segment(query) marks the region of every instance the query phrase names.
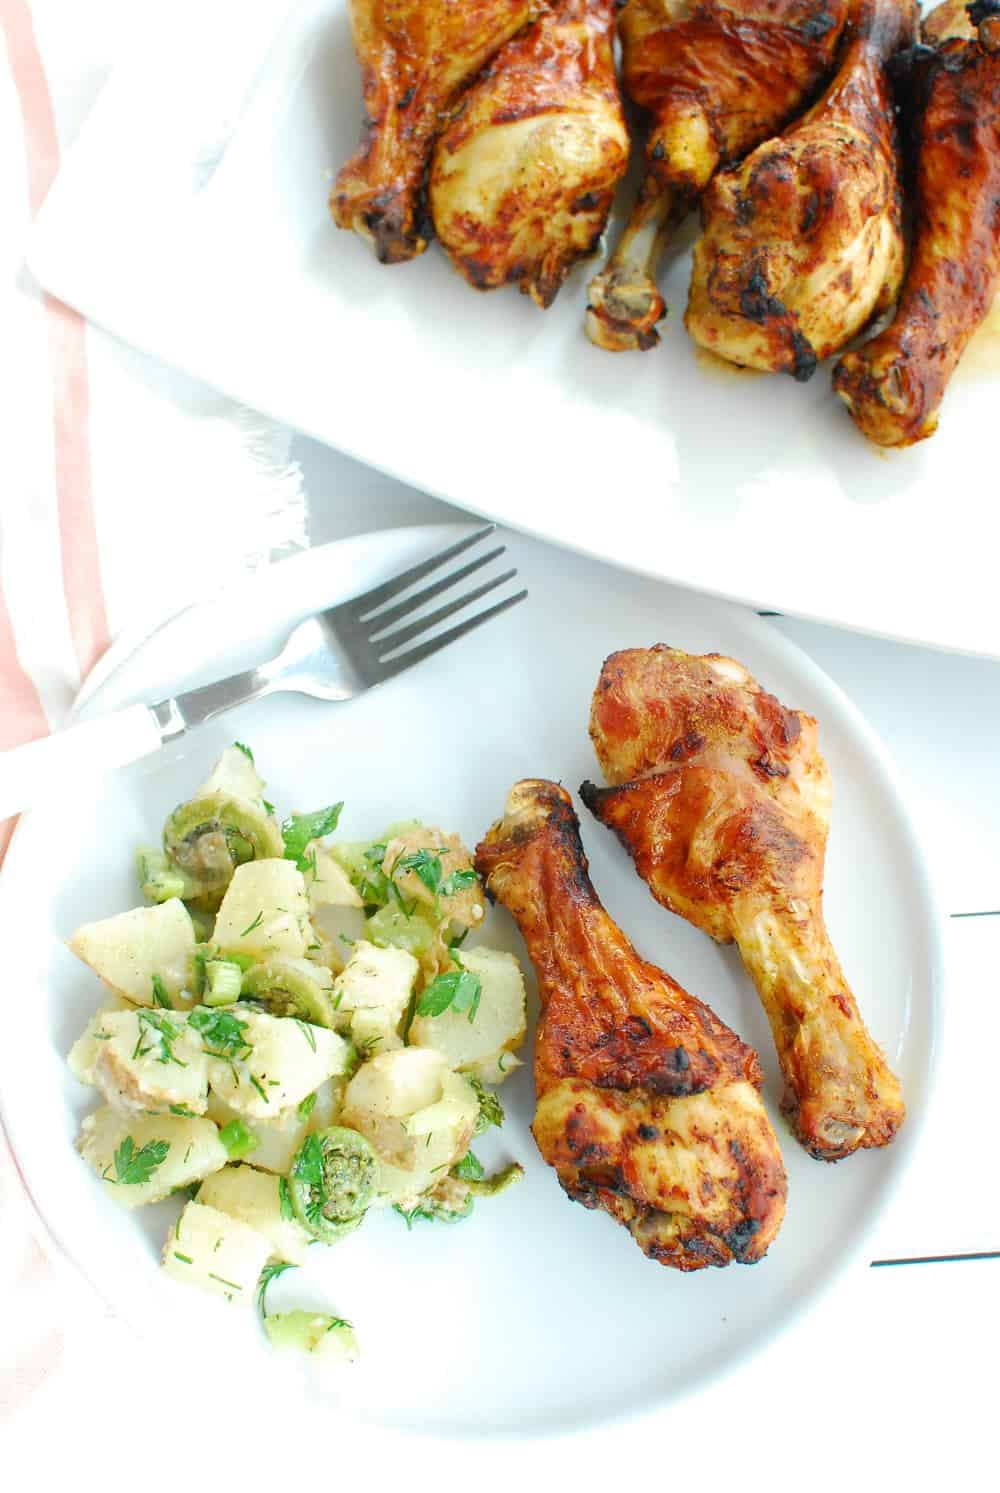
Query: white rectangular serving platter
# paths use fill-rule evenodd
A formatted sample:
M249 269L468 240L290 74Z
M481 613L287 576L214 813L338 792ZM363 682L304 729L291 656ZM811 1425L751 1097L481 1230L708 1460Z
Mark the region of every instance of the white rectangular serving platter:
M380 267L357 237L334 229L325 204L335 170L356 145L362 110L345 0L203 5L177 0L169 20L128 47L66 162L34 228L28 263L46 288L119 336L260 410L434 495L622 566L756 605L914 642L1000 657L997 569L1000 485L991 445L1000 399L1000 319L981 330L947 396L939 435L911 451L882 453L864 442L831 392L827 367L809 383L732 371L698 353L682 328L689 255L677 257L663 283L670 310L661 345L650 353L610 355L591 346L582 332L587 283L596 261L579 268L545 314L511 288L483 296L465 286L436 245L409 265Z

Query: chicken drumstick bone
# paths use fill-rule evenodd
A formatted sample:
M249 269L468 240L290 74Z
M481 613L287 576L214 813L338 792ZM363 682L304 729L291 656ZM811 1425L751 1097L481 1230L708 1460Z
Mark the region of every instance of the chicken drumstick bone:
M575 813L563 788L543 780L525 780L512 788L502 820L493 826L476 851L476 866L490 894L515 916L537 974L542 1007L535 1048L536 1114L532 1129L539 1149L571 1199L606 1212L627 1228L646 1255L680 1271L761 1259L781 1226L787 1185L780 1151L758 1091L762 1081L757 1056L706 1007L638 954L601 905L590 881Z
M825 927L822 910L823 874L831 795L830 774L817 746L817 723L766 694L739 663L714 655L699 657L662 646L614 653L604 664L592 704L591 735L609 789L585 782L580 794L595 816L617 833L656 899L720 942L735 941L768 1016L785 1083L783 1108L805 1149L820 1159L835 1161L860 1148L888 1144L905 1117L899 1084L865 1027Z
M925 23L925 36L946 39L937 57L924 64L926 100L917 125L916 234L912 258L895 318L886 330L858 350L845 354L834 371L834 388L847 405L853 421L869 439L883 446L906 446L934 434L946 388L972 336L989 311L1000 285L1000 2L981 0L967 9L978 30L978 36L951 2L937 8Z
M634 211L618 246L604 270L592 281L586 326L591 340L609 350L648 349L658 341L655 325L666 312L656 285L656 268L675 227L686 216L720 164L735 160L777 131L805 103L831 68L847 13L847 0L632 0L627 0L619 22L623 53L623 78L628 95L651 117L644 155L646 174Z

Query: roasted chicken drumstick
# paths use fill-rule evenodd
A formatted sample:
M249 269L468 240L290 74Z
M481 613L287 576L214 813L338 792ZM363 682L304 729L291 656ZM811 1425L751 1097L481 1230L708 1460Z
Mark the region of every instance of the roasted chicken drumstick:
M833 1162L860 1148L887 1145L905 1118L900 1087L860 1016L823 922L822 884L831 795L830 774L818 750L816 721L784 707L755 682L738 662L715 655L697 657L662 645L616 653L606 661L592 702L591 735L609 789L585 783L580 793L595 816L617 833L657 900L721 942L735 940L768 1016L785 1082L784 1110L803 1145L815 1157Z
M1000 285L1000 2L984 0L968 8L979 32L971 37L964 17L956 18L954 5L941 6L928 19L924 33L938 40L953 23L960 34L944 42L937 57L922 65L926 101L916 124L916 235L911 261L896 315L890 327L858 350L845 354L834 371L834 386L861 432L881 446L906 446L934 434L947 385L975 330L986 317Z
M424 251L431 231L421 201L426 169L432 147L462 86L477 76L489 59L538 12L537 0L349 0L355 50L361 70L365 119L360 147L338 174L330 200L331 213L340 228L352 229L371 242L381 262L398 263Z
M593 250L607 222L617 182L628 166L629 142L613 62L614 0L555 0L551 8L499 52L483 76L463 95L460 110L435 147L430 180L430 207L437 236L459 270L474 287L486 290L514 281L542 307L550 305L574 261Z
M759 145L741 164L717 175L702 200L703 235L695 248L685 325L695 342L732 363L765 371L790 373L800 382L810 377L819 361L840 349L876 315L890 308L897 298L905 266L901 169L892 88L885 64L897 50L915 40L916 16L913 0L860 0L851 22L851 38L836 76L817 103L782 136Z
M702 1004L637 953L601 905L591 884L574 811L565 790L550 781L526 780L511 789L504 815L476 850L476 866L490 894L513 913L538 976L542 1008L535 1049L536 1114L532 1129L539 1149L571 1199L607 1212L627 1228L646 1255L680 1271L761 1259L775 1236L785 1213L786 1179L778 1145L759 1094L760 1072L756 1054Z
M610 350L652 347L658 339L654 326L666 309L656 286L656 267L675 227L687 214L720 165L739 159L759 142L771 136L808 101L832 67L847 12L846 0L627 0L619 22L623 53L623 80L629 96L648 113L650 123L645 148L645 179L627 228L607 267L592 281L586 331L593 341Z

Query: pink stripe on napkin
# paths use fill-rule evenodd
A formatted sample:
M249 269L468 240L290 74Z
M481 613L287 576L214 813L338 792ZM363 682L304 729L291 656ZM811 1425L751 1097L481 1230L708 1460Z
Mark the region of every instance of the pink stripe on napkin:
M44 293L53 384L53 437L63 579L69 625L82 681L109 644L110 638L102 582L93 505L89 420L89 392L85 323L79 314ZM59 145L52 103L27 0L0 0L0 21L6 40L11 74L18 96L24 123L30 212L34 218L52 182L59 164Z
M34 683L22 666L18 657L14 635L2 590L0 587L0 751L48 734L49 725ZM0 821L0 866L3 860L17 820Z

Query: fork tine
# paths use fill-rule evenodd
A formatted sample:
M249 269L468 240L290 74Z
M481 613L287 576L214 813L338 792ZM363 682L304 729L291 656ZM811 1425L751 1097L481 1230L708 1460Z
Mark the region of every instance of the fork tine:
M437 636L399 656L379 665L380 677L386 679L420 662L464 635L526 599L528 591L524 590L499 602Z
M393 607L388 607L364 619L372 632L387 628L407 615L417 610L424 604L499 557L506 552L506 545L499 545L428 586Z
M479 599L516 576L516 569L510 569L424 616L386 636L377 636L369 640L374 653L380 658L400 647L460 610Z
M363 594L332 610L350 612L354 618L361 620L383 603L391 600L403 590L496 531L496 524L490 523L475 533Z

